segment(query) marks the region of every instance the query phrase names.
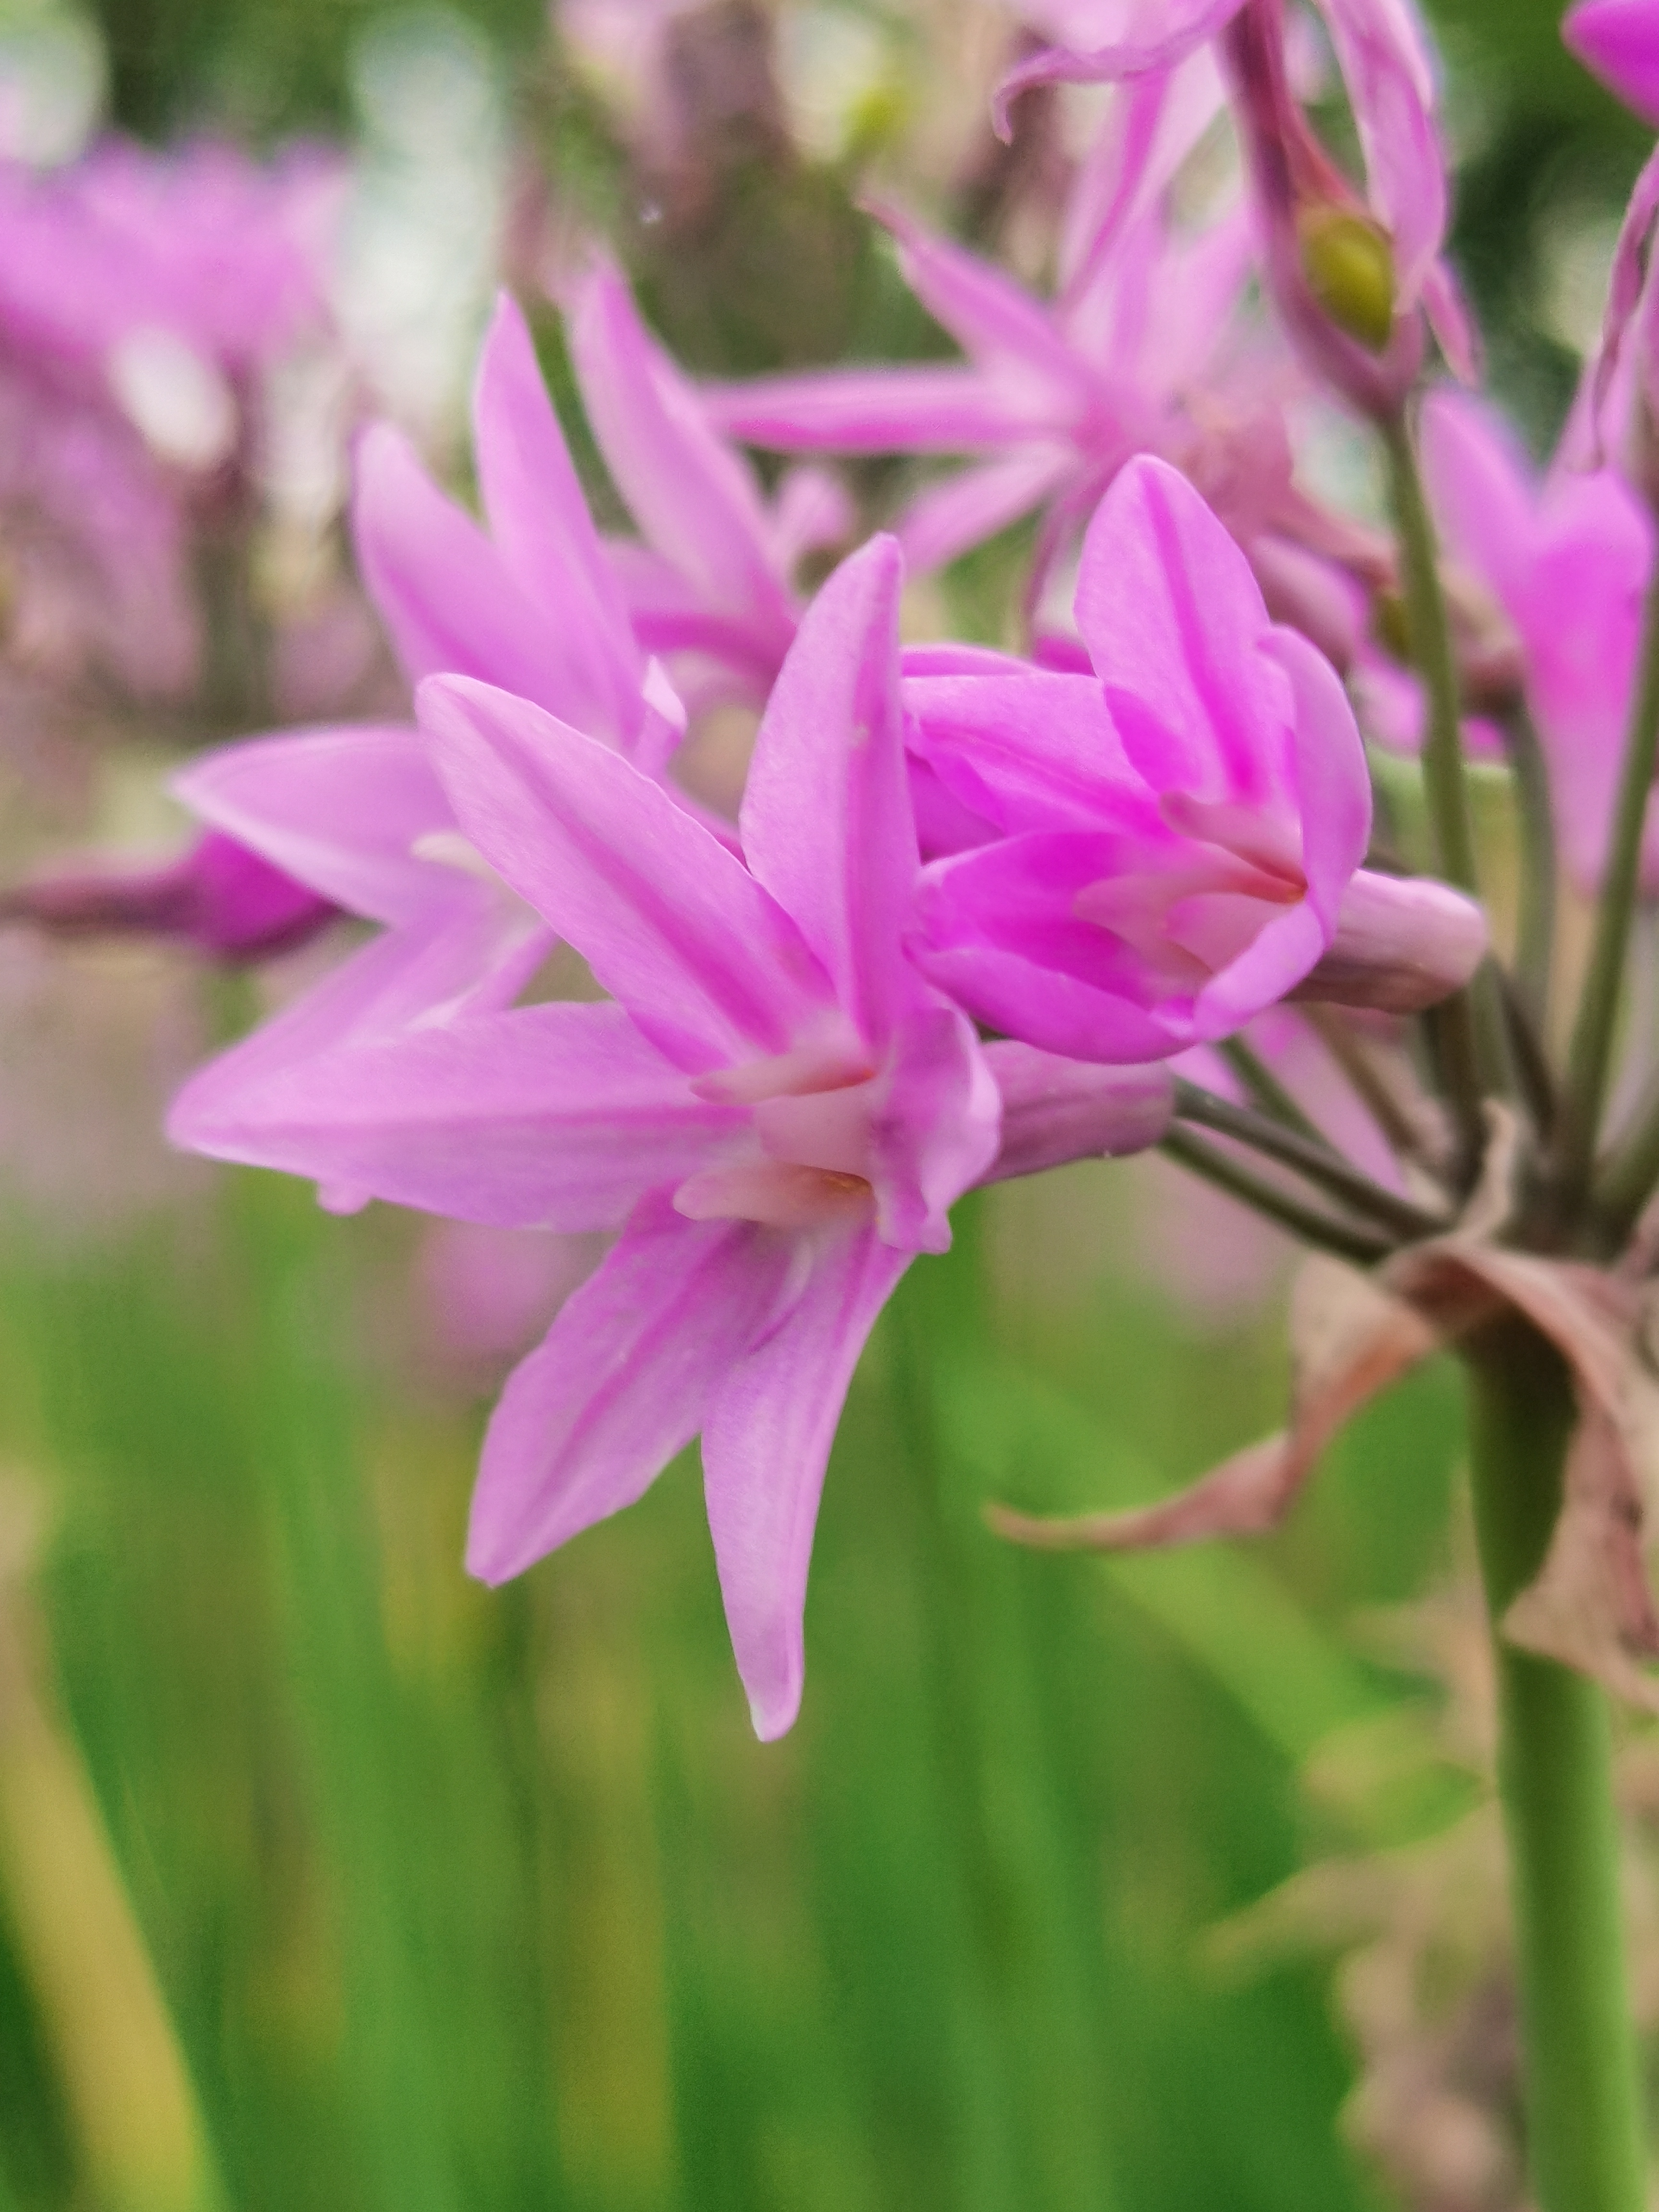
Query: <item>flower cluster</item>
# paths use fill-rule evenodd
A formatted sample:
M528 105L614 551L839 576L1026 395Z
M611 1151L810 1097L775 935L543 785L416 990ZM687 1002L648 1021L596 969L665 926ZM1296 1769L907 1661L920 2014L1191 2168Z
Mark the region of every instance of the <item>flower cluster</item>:
M1138 1531L1155 1540L1272 1517L1341 1413L1428 1344L1453 1278L1551 1328L1534 1279L1455 1242L1483 1220L1530 1252L1615 1250L1659 1176L1659 1120L1604 1118L1631 906L1659 872L1645 822L1659 707L1651 635L1655 173L1638 189L1600 361L1541 486L1486 404L1428 372L1475 380L1479 348L1443 255L1449 203L1431 58L1409 0L1321 0L1364 165L1351 179L1309 120L1307 25L1276 0L1030 0L1038 43L1002 87L1000 115L1055 80L1114 86L1055 226L1052 297L884 206L906 277L963 358L694 385L648 331L617 269L595 252L562 286L564 337L585 416L635 535L597 525L520 309L504 297L484 343L474 404L475 519L387 424L360 440L351 519L359 564L414 699L404 717L285 732L198 756L175 787L206 827L195 854L161 876L44 879L10 902L52 927L150 927L224 957L262 957L349 915L370 929L300 997L188 1082L171 1115L181 1146L311 1177L336 1209L383 1199L486 1227L605 1235L609 1251L507 1382L485 1442L468 1559L494 1582L635 1499L695 1437L732 1644L761 1735L787 1729L800 1702L807 1559L831 1438L860 1347L911 1260L947 1249L951 1206L977 1185L1155 1146L1328 1253L1395 1273L1413 1318L1314 1390L1287 1443ZM910 634L906 583L1029 519L1021 652ZM1310 489L1303 428L1337 409L1381 443L1394 492L1394 533ZM954 456L871 532L847 483L799 461L768 485L733 440L784 454ZM1522 895L1483 906L1465 753L1507 772ZM1603 900L1569 1065L1558 1055L1557 849L1572 884ZM1572 35L1643 101L1649 36L1626 0L1587 0ZM738 804L719 805L694 770L699 732L738 708L758 720ZM1194 211L1188 172L1219 140L1235 150L1231 182ZM1414 804L1395 772L1375 797L1368 744L1421 752ZM599 995L548 996L556 948L578 955Z

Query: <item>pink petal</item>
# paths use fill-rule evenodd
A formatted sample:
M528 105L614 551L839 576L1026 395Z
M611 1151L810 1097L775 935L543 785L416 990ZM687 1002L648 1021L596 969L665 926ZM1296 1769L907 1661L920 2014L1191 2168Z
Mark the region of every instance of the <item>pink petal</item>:
M1571 52L1649 125L1659 128L1659 27L1650 0L1582 0L1566 13L1562 23L1562 38Z
M851 1375L875 1319L910 1261L866 1230L826 1237L814 1252L807 1284L784 1321L716 1380L703 1429L705 1494L728 1627L758 1737L769 1741L786 1732L797 1716L804 1678L803 1613L811 1551L825 1468Z
M1156 791L1178 787L1202 797L1263 805L1285 796L1275 735L1289 720L1285 678L1258 648L1269 627L1261 592L1242 550L1184 477L1160 459L1140 454L1126 465L1103 500L1085 538L1075 604L1077 619L1130 758Z
M1370 843L1373 794L1362 738L1344 687L1329 663L1297 631L1275 628L1264 641L1264 650L1288 677L1294 711L1293 757L1301 823L1302 861L1310 904L1327 930L1334 930L1343 896Z
M197 1106L190 1125L192 1150L301 1175L393 1202L496 1227L588 1231L618 1227L645 1190L680 1182L744 1130L744 1115L702 1102L616 1006L553 1003L420 1028L391 1041L326 1053L241 1087L213 1111Z
M1129 763L1097 678L1019 666L1007 674L906 678L904 702L912 718L912 753L932 766L961 804L1008 833L1092 825L1158 835L1164 827L1157 795Z
M904 568L895 540L878 536L834 572L809 608L775 684L757 739L739 818L740 841L753 874L795 922L830 978L836 998L865 1041L879 1050L891 1036L908 977L900 946L920 866L906 774L903 714L899 699L897 622Z
M1017 950L991 942L927 944L917 950L917 963L939 988L1004 1035L1064 1057L1115 1064L1146 1062L1173 1050L1186 1039L1144 1007Z
M1512 621L1522 621L1529 605L1539 539L1538 495L1530 466L1516 435L1496 410L1469 397L1439 389L1427 395L1420 414L1420 438L1424 469L1436 521L1448 551L1476 579L1486 585Z
M702 403L713 426L750 444L781 451L817 450L852 453L965 453L1042 435L1069 424L1077 412L1071 399L1058 410L1053 391L1031 383L989 374L979 367L931 364L877 368L837 368L702 386Z
M1444 237L1448 210L1447 167L1435 120L1435 87L1426 36L1411 0L1320 0L1332 34L1364 155L1368 198L1392 238L1398 300L1402 309L1416 304Z
M419 732L410 726L349 725L232 744L198 756L172 780L174 793L198 815L349 912L386 923L404 922L461 896L471 888L455 869L416 857L413 848L422 838L453 829L454 813L426 754Z
M1241 0L1133 0L1123 6L1030 9L1053 37L1055 15L1063 26L1061 38L1009 72L998 87L992 109L999 136L1010 138L1009 111L1014 100L1028 88L1048 83L1109 82L1172 70L1223 27L1243 3Z
M611 1255L565 1304L544 1341L511 1376L488 1427L472 1506L467 1553L468 1571L490 1583L507 1580L582 1529L635 1502L702 1425L711 1395L766 1322L786 1284L797 1240L745 1224L689 1223L659 1196L642 1200Z
M789 1048L823 1012L825 986L800 933L756 879L665 792L613 751L510 695L463 678L438 678L421 686L417 708L463 830L508 882L586 957L598 978L674 1063L694 1073Z
M955 1006L937 1001L913 1008L899 1029L884 1077L888 1093L884 1109L873 1118L871 1176L877 1198L877 1231L886 1243L902 1249L943 1253L951 1246L948 1209L963 1193L985 1177L1000 1143L1001 1112L999 1091L971 1023Z
M492 538L506 568L546 615L546 646L562 658L561 696L544 696L539 702L592 733L625 744L635 734L644 667L621 592L597 533L539 368L528 329L514 300L501 295L480 362L474 404L476 455L481 495Z
M1008 364L1049 386L1060 400L1086 404L1096 380L1055 324L1051 311L1000 270L949 240L931 234L896 208L877 204L870 210L895 238L907 283L939 323L981 365Z
M343 1047L380 1042L401 1035L415 1021L440 1018L472 1006L495 1005L520 987L551 943L545 933L526 930L521 908L516 915L476 883L459 901L373 939L294 1003L192 1075L174 1097L167 1122L169 1139L184 1149L213 1152L220 1132L238 1123L246 1098L292 1067Z
M687 575L701 581L718 604L772 623L784 642L793 629L793 608L777 566L769 525L757 484L743 460L713 431L694 388L644 330L625 283L613 268L600 266L580 284L567 321L570 345L584 402L611 473L644 537Z
M532 601L480 527L434 486L404 436L381 423L367 431L356 447L352 525L360 568L411 684L434 673L454 672L501 684L524 696L556 705L568 683L547 614Z
M945 566L1040 506L1079 470L1079 459L1073 448L1027 444L1005 458L969 467L923 489L908 502L895 525L909 572L919 575Z

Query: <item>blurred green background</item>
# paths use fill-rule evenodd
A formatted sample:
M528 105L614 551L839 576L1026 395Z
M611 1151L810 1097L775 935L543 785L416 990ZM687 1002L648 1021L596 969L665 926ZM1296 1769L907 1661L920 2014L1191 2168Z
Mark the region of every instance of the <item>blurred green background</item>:
M1249 1548L1114 1564L1018 1554L982 1527L988 1496L1053 1509L1144 1498L1277 1424L1286 1381L1279 1297L1184 1304L1154 1267L1168 1186L1103 1167L964 1206L955 1252L914 1269L859 1373L831 1466L809 1601L806 1709L785 1743L754 1742L726 1646L693 1462L675 1467L643 1504L495 1594L467 1583L459 1564L471 1467L498 1368L456 1373L425 1354L416 1228L380 1211L339 1222L276 1179L216 1174L96 1235L64 1231L28 1187L9 1191L0 1271L0 2212L1335 2212L1397 2201L1336 2124L1357 2067L1320 1948L1240 1970L1212 1931L1318 1857L1435 1832L1469 1801L1431 1749L1443 1685L1377 1659L1369 1618L1448 1577L1457 1550L1455 1380L1435 1370L1356 1424L1286 1534ZM1566 277L1615 216L1644 142L1560 54L1548 4L1445 0L1455 120L1464 151L1457 251L1488 328L1494 379L1540 440L1560 419L1576 370ZM368 0L102 0L115 118L150 137L211 121L258 141L352 125L350 56L378 9ZM769 198L734 170L720 185L753 251L709 255L647 295L693 357L741 368L788 344L740 313L770 225L853 240L854 271L808 351L866 342L900 311L860 279L852 168L803 166ZM523 128L556 177L627 219L619 155L546 52L540 0L473 0ZM1395 1732L1431 1748L1338 1802L1306 1788L1308 1761ZM1224 1257L1224 1222L1208 1215L1189 1260L1199 1289Z

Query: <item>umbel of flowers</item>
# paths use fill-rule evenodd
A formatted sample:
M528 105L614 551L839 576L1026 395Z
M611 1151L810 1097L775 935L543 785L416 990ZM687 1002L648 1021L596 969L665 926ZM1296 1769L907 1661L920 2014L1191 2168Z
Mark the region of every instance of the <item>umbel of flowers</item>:
M848 1377L905 1269L949 1246L951 1204L976 1185L1155 1146L1310 1246L1288 1425L1180 1496L1122 1516L999 1525L1029 1543L1112 1547L1251 1532L1282 1516L1340 1423L1410 1364L1449 1345L1467 1365L1475 1521L1496 1640L1533 2185L1543 2212L1638 2212L1645 2188L1608 1799L1607 1689L1651 1705L1659 1625L1647 1571L1659 1402L1650 1336L1659 1085L1629 1011L1632 929L1658 883L1659 633L1651 510L1659 495L1658 159L1638 184L1613 276L1604 345L1541 483L1473 386L1480 350L1442 252L1449 204L1432 60L1408 0L1321 0L1364 164L1351 178L1304 112L1295 25L1279 0L1031 0L1039 44L1000 94L1061 79L1117 86L1062 216L1052 298L885 210L909 281L964 354L945 366L842 368L698 391L656 345L617 274L596 255L563 301L583 402L639 536L595 527L516 307L502 302L478 372L474 444L482 520L447 500L388 428L360 446L354 518L360 564L414 691L410 720L270 735L202 757L179 781L205 839L168 879L38 882L13 902L49 926L155 925L242 957L354 915L374 928L284 1012L193 1077L171 1116L179 1145L311 1177L337 1209L379 1198L488 1225L607 1234L608 1254L508 1382L485 1438L468 1564L495 1582L635 1499L695 1437L736 1662L763 1738L789 1728L803 1692L802 1613L818 1495ZM905 580L1033 515L1026 656L900 635ZM732 437L781 451L953 456L865 543L834 480L797 466L769 500ZM1298 474L1293 422L1310 408L1345 409L1379 445L1392 495L1391 532L1319 501ZM1640 110L1659 113L1659 19L1649 0L1587 0L1570 36ZM759 715L741 804L722 814L681 780L682 742L711 706L740 701ZM1467 787L1471 753L1507 772L1519 890L1488 911ZM1235 193L1194 226L1172 186L1196 143L1229 128L1241 155ZM531 980L561 942L586 962L600 1000L532 999ZM1274 1058L1288 1032L1345 1109L1318 1119ZM1595 912L1582 957L1554 925L1564 885ZM803 554L844 554L810 599L798 587ZM1391 768L1376 796L1368 746L1416 757Z

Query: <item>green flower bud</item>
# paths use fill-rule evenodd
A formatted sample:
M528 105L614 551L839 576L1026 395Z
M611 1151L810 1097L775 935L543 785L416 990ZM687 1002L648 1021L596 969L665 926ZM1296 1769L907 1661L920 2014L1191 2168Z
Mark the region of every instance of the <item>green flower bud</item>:
M1375 353L1385 351L1391 336L1395 308L1395 273L1390 242L1385 232L1366 217L1327 204L1303 207L1296 220L1303 269L1316 298L1336 326Z

